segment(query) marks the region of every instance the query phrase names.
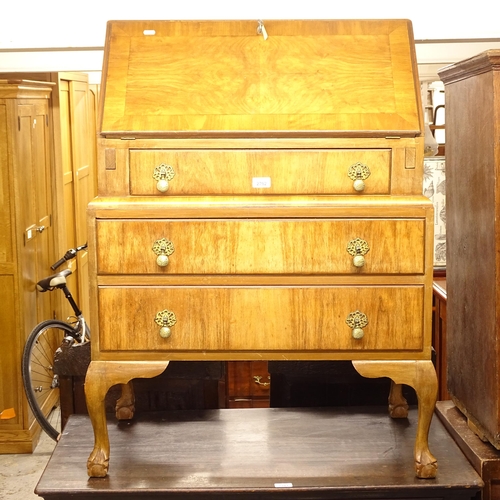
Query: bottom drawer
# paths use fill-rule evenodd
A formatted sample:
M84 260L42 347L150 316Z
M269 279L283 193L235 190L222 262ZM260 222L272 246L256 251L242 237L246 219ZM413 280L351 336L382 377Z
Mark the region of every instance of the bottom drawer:
M320 351L397 350L418 351L423 349L424 285L409 286L261 287L100 287L98 291L99 315L99 351ZM166 309L171 319L175 314L175 323L168 338L160 336L160 326L154 321L157 314ZM367 324L345 322L356 310L366 316ZM353 327L361 328L362 332L356 330L357 338L353 337Z

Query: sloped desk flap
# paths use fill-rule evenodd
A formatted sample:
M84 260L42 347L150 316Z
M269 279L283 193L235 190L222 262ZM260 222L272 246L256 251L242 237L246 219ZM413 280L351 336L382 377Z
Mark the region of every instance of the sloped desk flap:
M108 22L102 85L101 118L101 135L109 137L131 135L135 137L208 136L356 136L420 136L423 125L411 23L407 20L263 21L263 27L256 21L112 21Z

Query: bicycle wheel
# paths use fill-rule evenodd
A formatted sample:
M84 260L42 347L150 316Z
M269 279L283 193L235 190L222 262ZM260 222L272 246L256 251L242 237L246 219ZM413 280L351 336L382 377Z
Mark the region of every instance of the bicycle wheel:
M58 380L53 371L54 353L66 336L75 336L75 330L67 323L57 320L48 320L37 325L29 335L24 348L22 362L22 377L27 400L35 418L42 428L52 439L57 440L61 431L60 415L51 415L53 409L59 405L59 385Z

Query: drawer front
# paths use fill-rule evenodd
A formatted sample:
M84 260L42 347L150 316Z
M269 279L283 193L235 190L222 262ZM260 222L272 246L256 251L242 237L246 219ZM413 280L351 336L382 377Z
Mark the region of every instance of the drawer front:
M99 315L99 347L101 351L347 351L380 351L395 350L420 351L423 345L423 320L424 286L307 287L100 287L98 291ZM160 327L155 321L156 314L168 310L176 316L169 338L160 337ZM358 339L353 338L353 328L346 323L350 314L357 311L366 315L367 325L361 325L364 335Z
M98 273L103 274L320 274L362 273L383 274L424 274L425 219L366 219L230 220L97 220L97 257ZM354 258L358 253L362 255L365 264L358 268L354 264ZM168 264L163 267L158 264L161 253L168 253ZM163 239L167 240L169 249L160 247L154 243Z
M226 150L222 151L206 150L187 151L183 150L130 150L130 192L134 195L174 195L289 194L356 194L353 179L349 177L349 168L359 163L364 165L363 172L370 175L364 180L365 186L362 193L371 194L389 194L391 151L382 149L378 150L344 150ZM168 189L165 193L158 189L158 181L153 176L155 168L163 164L167 167Z

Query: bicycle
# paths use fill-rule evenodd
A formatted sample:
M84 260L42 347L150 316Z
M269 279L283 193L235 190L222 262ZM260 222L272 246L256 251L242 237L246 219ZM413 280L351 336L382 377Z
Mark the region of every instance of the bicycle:
M62 290L74 313L65 321L54 319L47 320L40 323L32 330L27 339L24 347L22 359L22 378L27 400L35 418L45 432L53 439L57 441L61 432L60 420L51 423L50 415L52 411L59 403L59 377L54 371L54 357L61 347L76 347L84 345L90 342L90 330L80 309L67 286L67 277L73 273L69 268L58 273L44 278L37 283L37 290L41 292L50 292L58 289ZM66 262L75 258L78 252L87 248L87 244L68 250L62 258L52 265L50 269L55 270Z

